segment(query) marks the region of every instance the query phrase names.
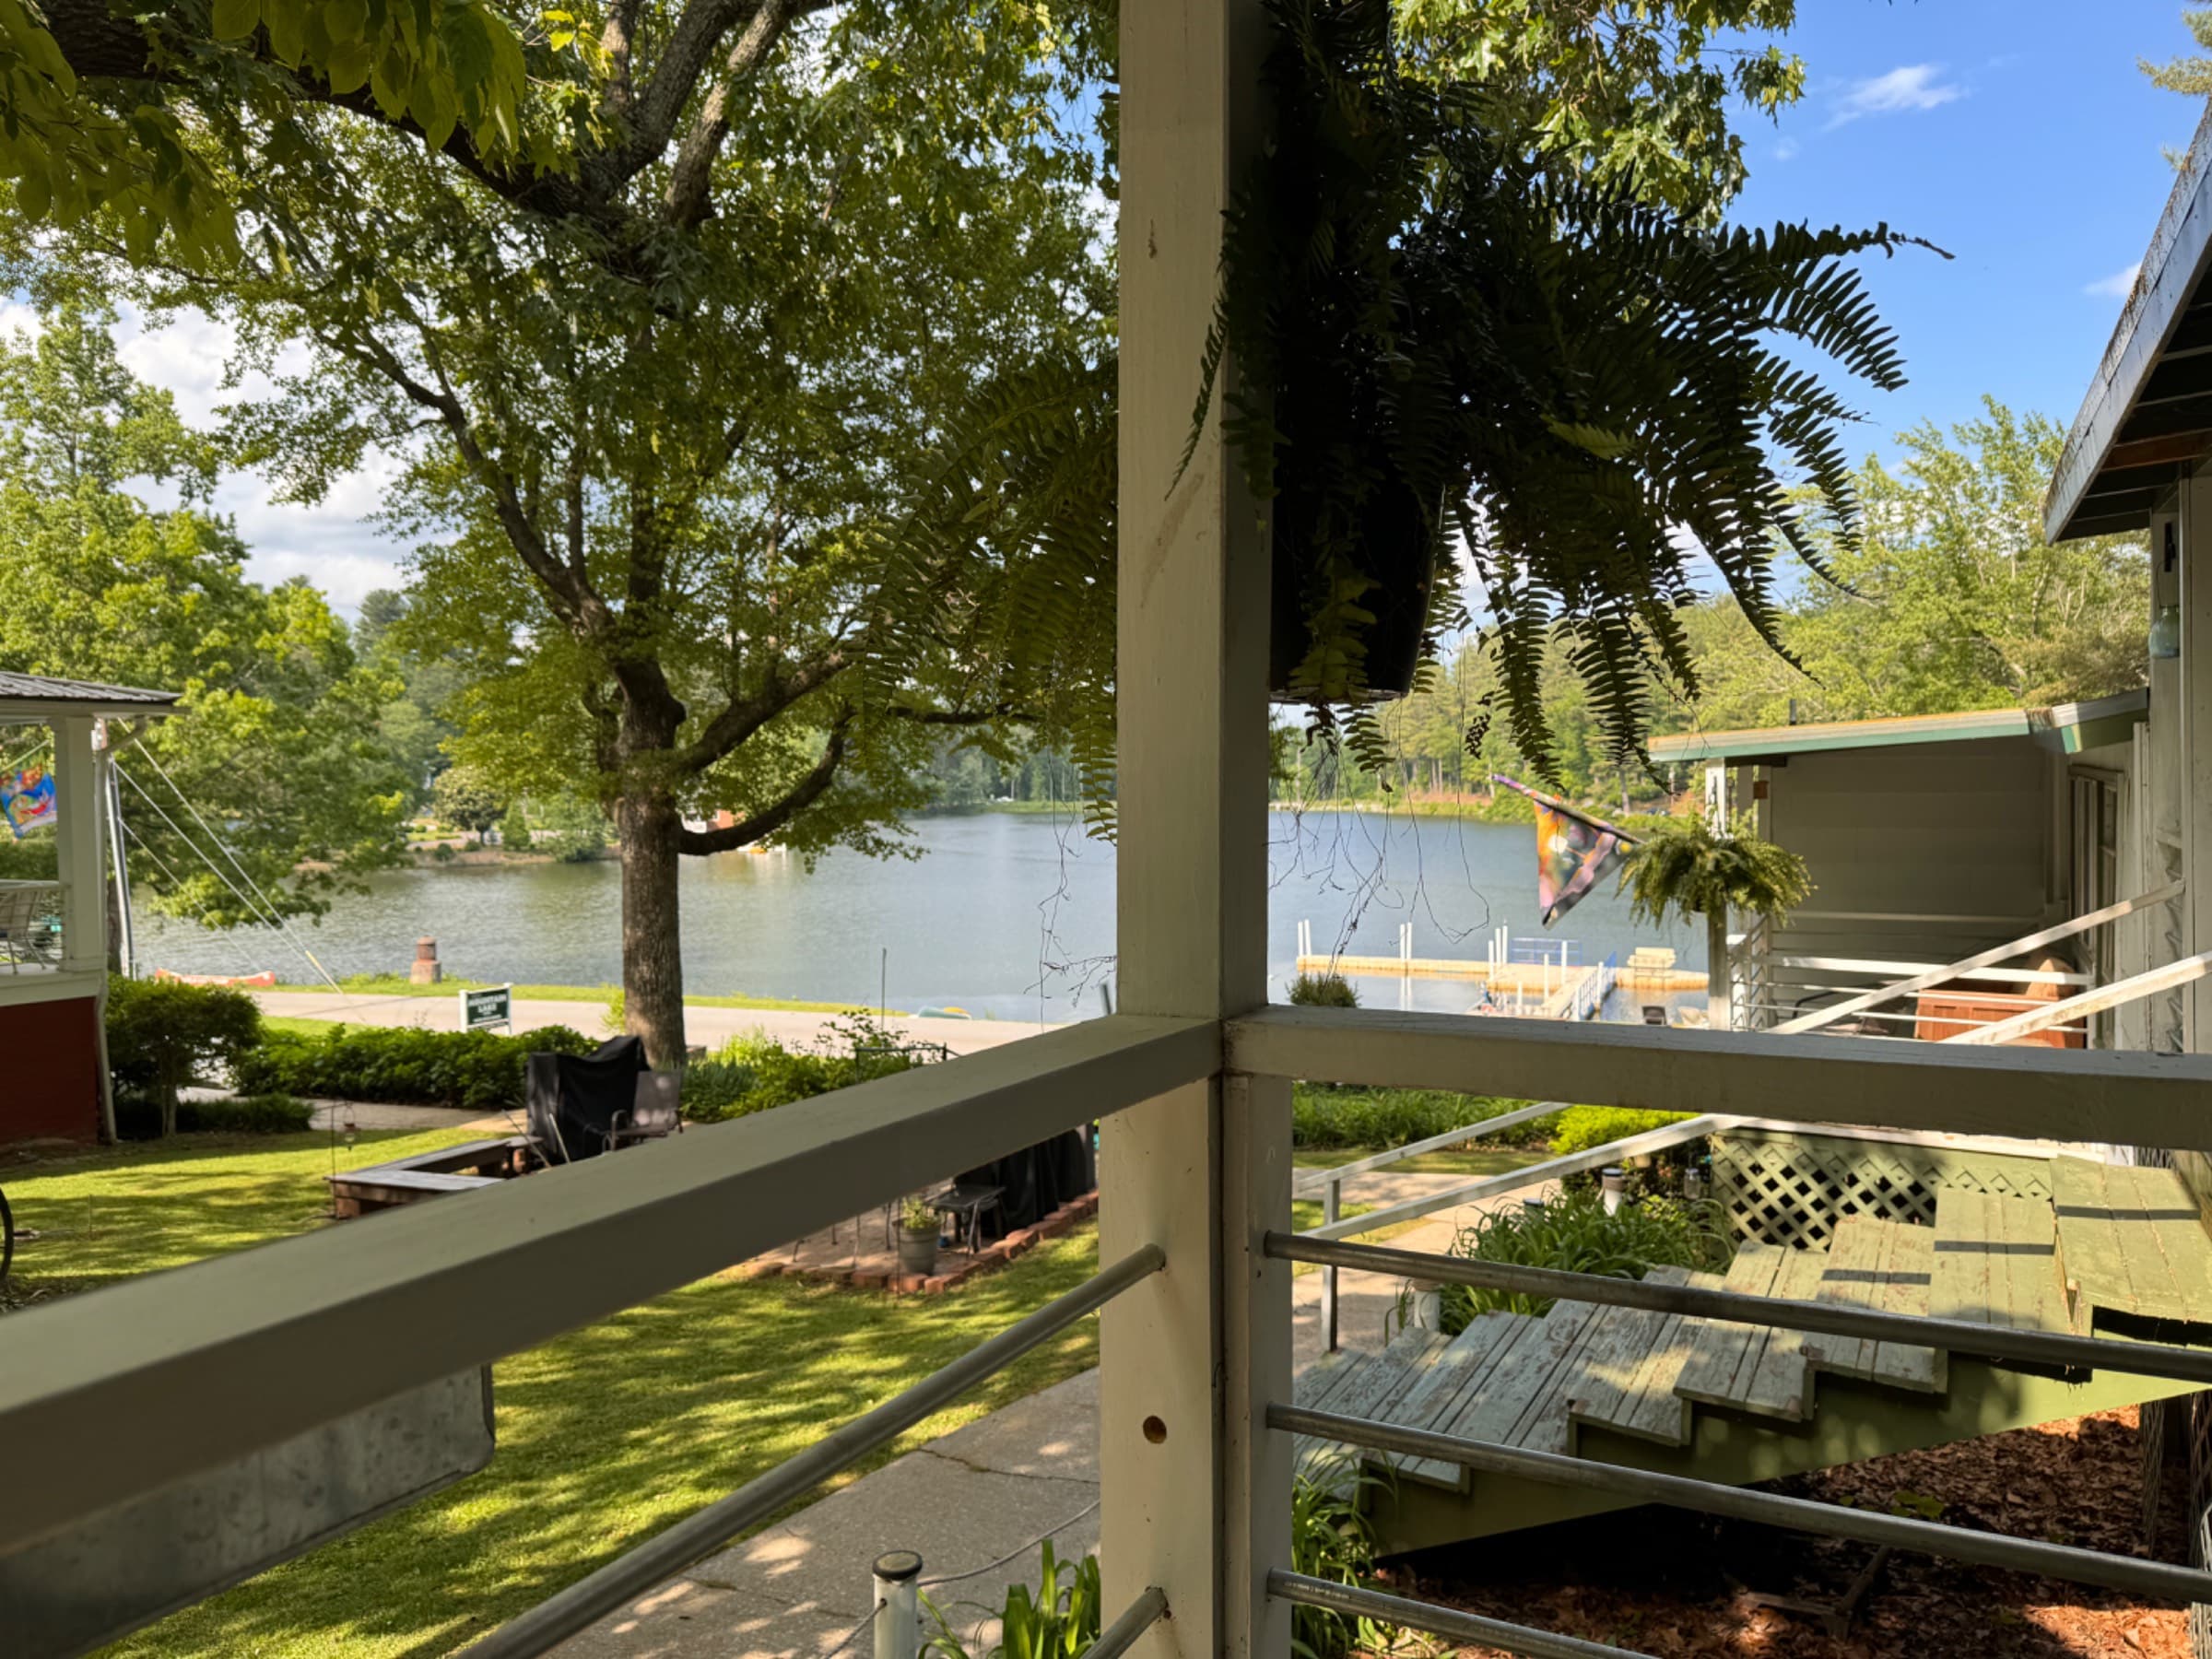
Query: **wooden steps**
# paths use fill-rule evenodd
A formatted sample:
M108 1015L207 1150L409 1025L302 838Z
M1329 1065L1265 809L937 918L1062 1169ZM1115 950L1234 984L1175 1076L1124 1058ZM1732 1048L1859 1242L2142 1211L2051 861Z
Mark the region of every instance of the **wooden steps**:
M1677 1384L1689 1357L1696 1321L1652 1310L1612 1308L1585 1342L1577 1372L1565 1382L1570 1453L1579 1452L1579 1430L1589 1424L1675 1447L1688 1443L1691 1405L1677 1393ZM1647 1281L1716 1288L1725 1288L1724 1276L1695 1273L1677 1267L1658 1267L1646 1274Z
M2045 1200L1947 1189L1939 1194L1933 1232L1933 1262L1929 1312L1933 1316L2012 1329L2072 1332L2057 1257L2057 1233L2051 1204Z
M1801 1334L1743 1324L1699 1320L1689 1322L1690 1352L1674 1391L1685 1400L1801 1421L1809 1415L1812 1394L1810 1369ZM1811 1300L1818 1287L1823 1256L1785 1247L1747 1241L1738 1252L1724 1281L1724 1289L1741 1294Z
M1839 1223L1818 1278L1816 1299L1852 1304L1888 1312L1925 1316L1930 1309L1934 1262L1934 1233L1930 1229L1852 1216ZM1814 1368L1922 1393L1942 1393L1948 1372L1945 1355L1928 1347L1808 1334L1802 1339Z
M2191 1194L2174 1171L2152 1167L2112 1165L2063 1155L2052 1160L2053 1204L2055 1213L2057 1274L2074 1326L2088 1331L2116 1318L2123 1325L2131 1321L2171 1321L2212 1325L2212 1248Z

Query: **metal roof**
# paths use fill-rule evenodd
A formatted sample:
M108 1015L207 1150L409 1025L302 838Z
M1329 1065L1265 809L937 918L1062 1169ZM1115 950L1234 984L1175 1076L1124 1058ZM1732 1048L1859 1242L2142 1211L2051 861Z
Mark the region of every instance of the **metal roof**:
M2147 714L2148 693L2139 689L2103 699L2036 710L2009 709L1672 735L1653 739L1648 749L1653 761L1689 761L1785 757L1791 754L2009 737L2031 737L2069 754L2118 740Z
M2044 503L2044 531L2051 541L2146 529L2151 510L2188 466L2212 451L2212 293L2201 292L2212 256L2212 109L2197 131L2117 325L2066 440Z
M171 712L182 693L49 677L0 672L0 719L63 713L103 715L159 715Z

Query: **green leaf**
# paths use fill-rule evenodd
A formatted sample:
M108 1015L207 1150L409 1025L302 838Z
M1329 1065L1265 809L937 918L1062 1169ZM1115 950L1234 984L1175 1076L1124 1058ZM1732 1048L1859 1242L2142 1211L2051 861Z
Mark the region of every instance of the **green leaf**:
M252 35L260 25L262 15L262 0L214 0L212 11L212 29L217 38L223 40L242 40Z

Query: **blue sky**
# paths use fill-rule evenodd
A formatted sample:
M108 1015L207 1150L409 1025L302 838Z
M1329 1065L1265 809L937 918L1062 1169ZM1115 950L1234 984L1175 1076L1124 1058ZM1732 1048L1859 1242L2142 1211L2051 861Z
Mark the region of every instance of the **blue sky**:
M1741 122L1751 178L1735 213L1744 222L1797 219L1859 227L1884 221L1947 248L1951 261L1915 252L1867 265L1865 275L1885 319L1899 332L1911 383L1895 394L1862 391L1853 402L1870 416L1850 448L1891 453L1893 433L1926 418L1947 425L1972 417L1984 393L2069 425L2122 308L2127 276L2145 249L2175 178L2160 147L2186 149L2202 104L2153 87L2136 66L2138 56L2161 60L2194 49L2172 0L1800 0L1801 25L1786 40L1806 64L1807 96L1772 125L1755 116Z

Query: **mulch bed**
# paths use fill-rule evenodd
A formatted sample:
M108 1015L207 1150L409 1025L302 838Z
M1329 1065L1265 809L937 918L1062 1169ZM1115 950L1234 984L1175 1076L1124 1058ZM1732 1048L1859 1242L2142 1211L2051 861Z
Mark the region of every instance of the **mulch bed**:
M862 1251L856 1245L843 1246L828 1235L812 1235L794 1253L787 1247L756 1257L728 1271L731 1277L747 1278L789 1277L897 1292L939 1294L956 1288L978 1275L1001 1268L1046 1240L1063 1234L1097 1212L1099 1195L1095 1189L1056 1208L1031 1225L1012 1231L976 1253L946 1249L940 1253L937 1272L926 1277L900 1273L895 1251ZM874 1225L874 1217L865 1217L853 1226L858 1233Z
M1752 1591L1834 1602L1870 1559L1872 1547L1654 1509L1628 1512L1427 1553L1385 1573L1385 1587L1513 1622L1674 1659L2188 1659L2185 1610L2125 1594L1899 1552L1891 1555L1845 1637L1830 1636L1816 1619L1757 1605ZM2130 1407L1794 1477L1766 1488L1810 1499L2123 1554L2147 1555L2141 1522L2141 1461L2136 1408ZM2180 1480L2169 1477L2159 1532L2162 1546L2183 1536ZM1490 1659L1496 1649L1452 1650Z

